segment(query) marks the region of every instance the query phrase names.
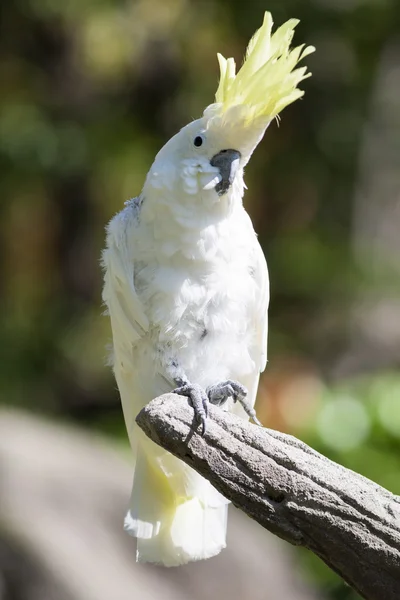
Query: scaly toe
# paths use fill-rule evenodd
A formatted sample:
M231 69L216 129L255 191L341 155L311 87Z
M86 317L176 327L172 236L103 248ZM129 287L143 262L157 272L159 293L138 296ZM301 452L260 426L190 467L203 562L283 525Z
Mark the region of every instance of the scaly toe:
M208 398L206 393L200 385L196 384L192 384L188 382L172 391L174 393L186 396L190 399L193 407L197 424L201 427L203 437L206 430L206 422L208 415Z

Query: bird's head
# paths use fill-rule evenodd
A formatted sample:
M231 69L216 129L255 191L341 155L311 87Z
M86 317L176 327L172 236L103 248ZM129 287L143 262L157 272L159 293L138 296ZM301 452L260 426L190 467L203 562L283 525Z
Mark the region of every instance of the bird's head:
M299 61L315 49L310 46L299 46L291 50L290 46L297 20L291 18L271 35L273 21L270 13L266 12L262 26L249 42L244 63L236 75L234 58L226 59L218 53L220 79L214 102L206 108L201 118L190 123L168 141L158 154L149 173L147 183L154 187L176 190L178 185L186 195L200 196L207 202L216 202L237 186L243 190L243 170L272 120L277 117L281 110L305 94L296 87L304 79L310 76L306 67L295 68Z

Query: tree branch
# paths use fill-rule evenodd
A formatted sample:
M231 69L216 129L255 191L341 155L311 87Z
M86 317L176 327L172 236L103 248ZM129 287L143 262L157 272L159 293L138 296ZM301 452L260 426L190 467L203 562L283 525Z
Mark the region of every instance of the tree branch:
M211 406L206 435L202 437L193 423L193 410L187 398L168 393L150 402L137 416L137 423L152 440L185 462L210 481L222 494L264 527L292 544L304 546L316 554L363 597L368 600L400 600L400 498L360 475L334 463L294 437L268 429L255 426L236 416Z

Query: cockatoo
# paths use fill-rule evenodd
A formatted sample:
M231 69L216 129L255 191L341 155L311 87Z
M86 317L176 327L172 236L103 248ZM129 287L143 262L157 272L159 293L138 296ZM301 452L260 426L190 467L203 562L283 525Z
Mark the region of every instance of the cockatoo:
M225 547L228 501L196 472L146 438L135 423L135 418L142 407L155 397L173 390L190 398L202 434L206 428L208 402L255 419L254 405L260 374L266 367L269 289L267 265L250 220L242 204L244 189L243 171L270 122L285 107L303 95L296 85L308 76L305 67L294 69L299 60L313 51L312 46L289 49L297 20L290 19L271 36L272 18L266 11L263 24L250 41L244 62L237 75L233 58L226 59L218 53L220 79L214 103L206 108L202 117L183 127L158 153L151 167L140 195L129 201L108 225L106 248L103 253L104 279L103 299L110 317L113 341L113 367L121 398L126 427L135 458L134 478L129 511L125 519L125 529L137 539L137 561L173 566L214 556Z

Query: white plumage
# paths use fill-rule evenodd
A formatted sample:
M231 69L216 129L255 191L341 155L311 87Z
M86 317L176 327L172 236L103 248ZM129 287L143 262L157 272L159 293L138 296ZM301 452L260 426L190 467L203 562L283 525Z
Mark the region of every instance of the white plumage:
M137 559L171 566L214 556L225 546L227 511L227 501L205 480L186 465L148 440L135 424L135 418L140 409L153 398L176 387L176 369L188 381L204 388L228 380L236 380L247 388L249 403L254 405L260 373L266 366L267 316L269 293L267 266L249 218L242 205L244 187L243 170L272 117L255 109L248 97L245 105L232 105L232 99L223 107L223 92L219 91L220 102L207 108L202 118L187 125L164 146L153 163L140 196L126 203L125 208L113 218L108 227L106 249L103 255L105 274L103 298L108 308L112 326L114 371L120 392L127 429L136 460L130 508L125 521L125 529L137 538ZM224 407L246 416L242 408L230 398ZM286 84L283 91L289 95L291 90ZM230 62L229 77L232 82L232 66Z
M130 509L126 521L126 529L138 538L138 559L173 565L218 554L225 544L227 501L207 482L188 467L147 440L135 425L135 418L140 409L153 398L177 386L168 373L168 362L177 359L189 380L204 387L228 379L236 379L248 388L254 403L260 369L265 366L268 292L268 278L265 261L249 219L241 204L242 176L238 174L235 189L219 199L214 190L195 195L190 199L191 211L186 215L175 195L166 203L160 202L159 174L156 178L157 188L152 185L152 169L140 199L131 200L108 226L107 249L104 253L105 277L104 298L110 313L114 345L114 369L121 396L129 436L137 458ZM182 202L187 201L185 191L179 194ZM182 172L182 187L187 185Z

